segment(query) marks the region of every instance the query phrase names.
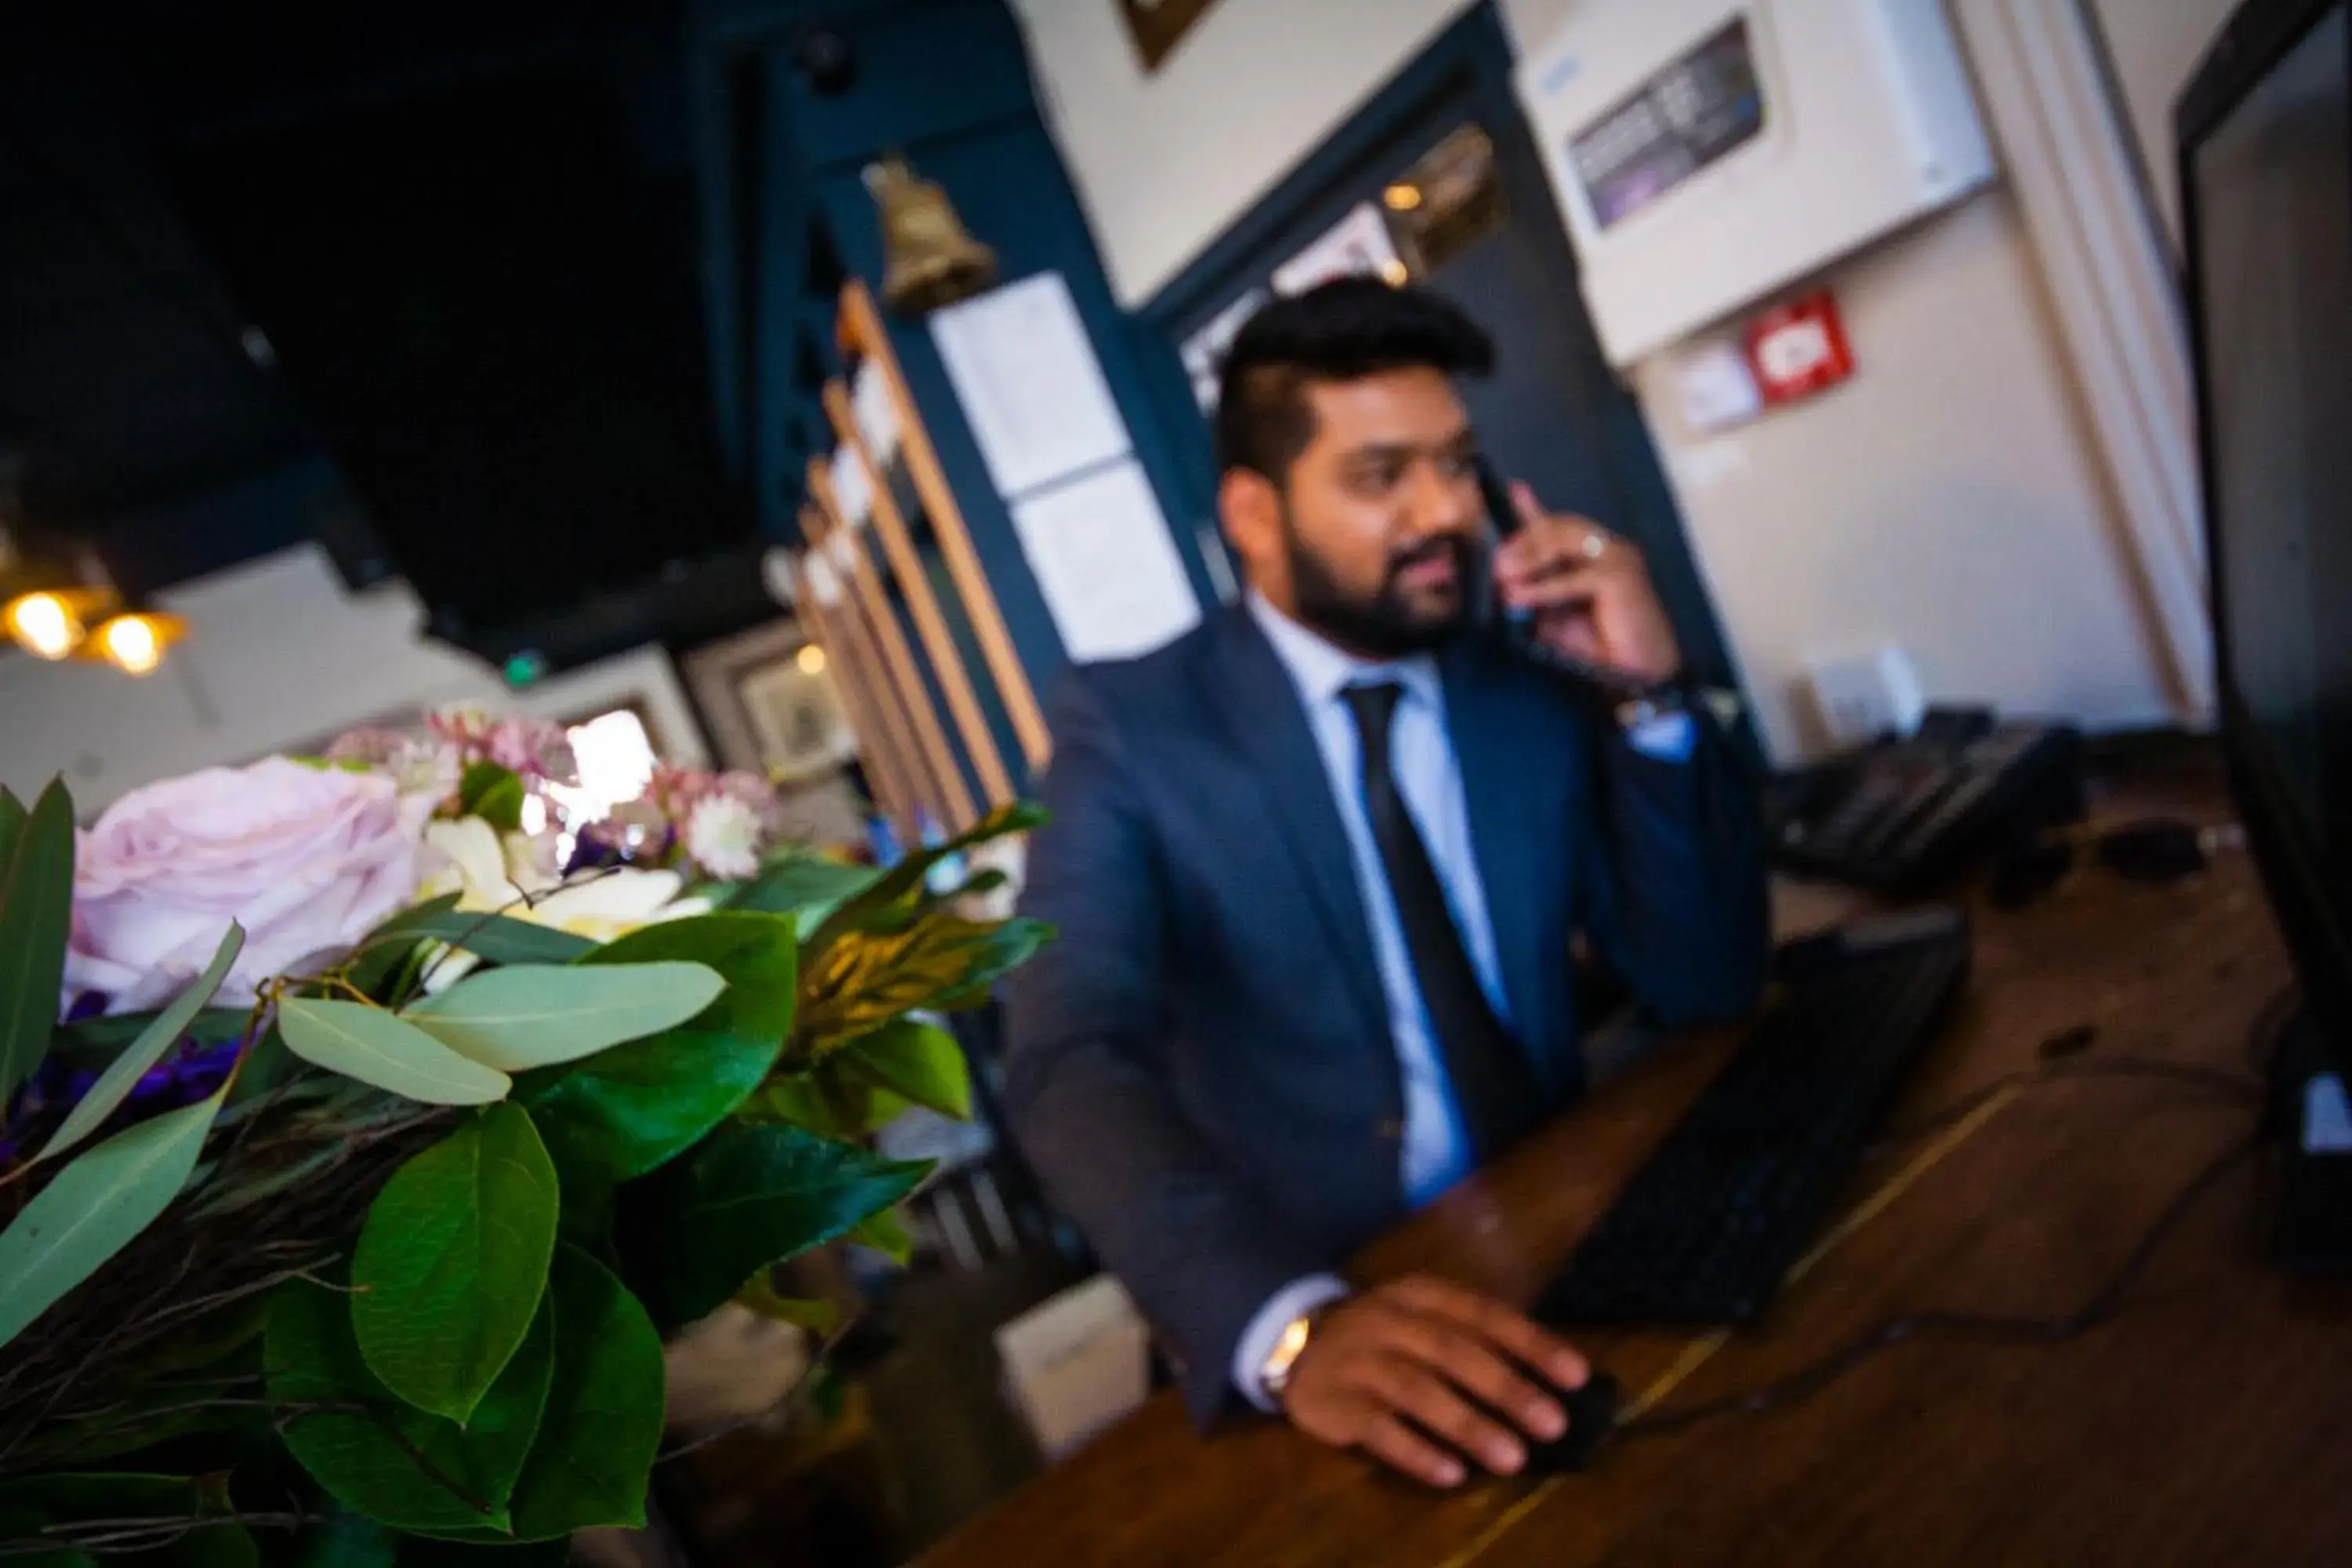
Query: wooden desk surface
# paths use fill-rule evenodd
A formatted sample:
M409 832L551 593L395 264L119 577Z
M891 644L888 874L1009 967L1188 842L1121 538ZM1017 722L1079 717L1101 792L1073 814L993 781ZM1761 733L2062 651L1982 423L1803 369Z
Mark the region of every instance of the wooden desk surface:
M2254 1169L2241 1165L2173 1233L2114 1321L2062 1344L1920 1340L1882 1352L1802 1403L1628 1440L1580 1476L1485 1481L1447 1496L1426 1491L1264 1420L1199 1437L1166 1394L927 1557L933 1568L1031 1563L1304 1568L1307 1565L1838 1564L2352 1564L2352 1289L2289 1281L2259 1261ZM1855 1173L1848 1212L1913 1177L1786 1294L1772 1321L1706 1354L1691 1334L1593 1332L1580 1342L1636 1395L1688 1366L1664 1407L1763 1386L1887 1320L1927 1308L2063 1315L2098 1289L2188 1179L2250 1132L2252 1112L2189 1087L2116 1078L2057 1079L2025 1087L1927 1161L1937 1140L1900 1132L2004 1074L2034 1066L2042 1042L2086 1024L2097 1032L2084 1057L2152 1057L2248 1071L2250 1031L2289 979L2283 952L2243 855L2225 852L2212 873L2186 888L2138 888L2086 867L2032 910L1979 910L1975 979L1955 1023L1913 1079L1883 1148ZM1526 1303L1725 1058L1722 1038L1677 1046L1640 1065L1363 1255L1360 1279L1431 1269ZM2097 806L2106 821L2162 810L2216 823L2226 812L2210 780L2134 784Z

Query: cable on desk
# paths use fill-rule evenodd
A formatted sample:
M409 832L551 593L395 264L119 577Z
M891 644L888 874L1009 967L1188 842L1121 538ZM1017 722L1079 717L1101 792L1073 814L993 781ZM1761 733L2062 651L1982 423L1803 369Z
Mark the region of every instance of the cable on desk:
M2202 1169L2178 1192L2115 1273L2079 1309L2057 1317L2011 1316L1959 1311L1932 1310L1906 1315L1885 1323L1790 1376L1759 1389L1629 1417L1613 1434L1616 1440L1677 1432L1728 1414L1759 1414L1801 1401L1822 1389L1878 1352L1927 1334L2051 1343L2070 1340L2111 1320L2168 1236L2222 1178L2256 1153L2261 1141L2252 1138L2235 1145Z
M1932 1133L1958 1121L2007 1089L2030 1086L2069 1078L2110 1077L2178 1082L2213 1090L2236 1102L2251 1106L2260 1104L2263 1094L2259 1085L2237 1073L2224 1069L2148 1058L2119 1057L2058 1061L2016 1071L1997 1078L1916 1123L1895 1131L1874 1142L1866 1152L1873 1155Z

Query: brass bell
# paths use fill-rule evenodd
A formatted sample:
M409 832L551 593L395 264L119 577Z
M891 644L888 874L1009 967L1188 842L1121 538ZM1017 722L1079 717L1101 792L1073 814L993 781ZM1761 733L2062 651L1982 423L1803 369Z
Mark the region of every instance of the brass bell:
M886 264L881 291L887 305L901 316L919 317L982 291L993 282L998 266L992 250L969 235L940 184L918 177L903 157L892 153L864 170L864 180L881 210Z

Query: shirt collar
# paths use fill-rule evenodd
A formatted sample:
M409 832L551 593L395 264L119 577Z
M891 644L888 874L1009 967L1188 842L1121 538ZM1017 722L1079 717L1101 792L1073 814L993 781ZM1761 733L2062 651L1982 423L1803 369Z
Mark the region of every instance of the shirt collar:
M1253 588L1245 595L1246 607L1293 679L1303 699L1311 706L1335 700L1347 686L1386 680L1402 685L1408 695L1443 711L1441 686L1434 658L1426 653L1390 661L1365 660L1343 650L1280 612Z

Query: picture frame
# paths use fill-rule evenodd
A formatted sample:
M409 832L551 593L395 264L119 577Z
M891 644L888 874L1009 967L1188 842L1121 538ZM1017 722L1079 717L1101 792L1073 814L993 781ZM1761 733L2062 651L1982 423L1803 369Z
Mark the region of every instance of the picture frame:
M691 651L681 660L689 690L705 719L719 765L758 773L788 785L835 771L856 759L859 742L822 649L795 618L782 617Z

